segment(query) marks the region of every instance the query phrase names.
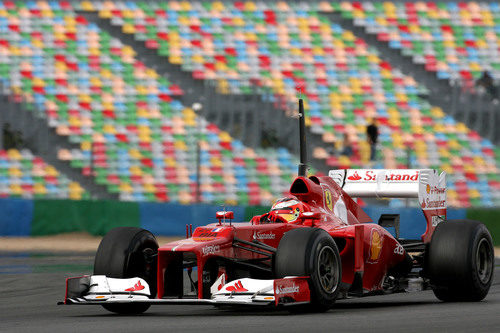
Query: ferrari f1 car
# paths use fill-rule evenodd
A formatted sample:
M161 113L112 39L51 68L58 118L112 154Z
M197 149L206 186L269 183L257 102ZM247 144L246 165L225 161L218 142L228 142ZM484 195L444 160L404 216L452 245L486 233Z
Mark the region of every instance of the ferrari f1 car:
M230 222L234 215L231 211L216 212L217 222L189 231L186 239L175 241L159 247L155 238L148 230L123 226L112 230L102 239L96 254L93 275L67 279L64 304L94 304L116 313L143 313L153 304L195 304L267 306L311 311L324 311L332 307L335 301L340 298L429 289L442 301L480 301L486 296L492 283L494 255L491 237L483 223L469 220L447 220L445 174L429 169L398 169L331 170L328 176L306 176L303 106L299 100L301 156L298 176L291 185L288 196L277 201L268 213L254 217L248 222ZM382 214L375 224L353 198L417 198L427 226L425 233L417 240L401 239L399 233L400 217L396 214Z

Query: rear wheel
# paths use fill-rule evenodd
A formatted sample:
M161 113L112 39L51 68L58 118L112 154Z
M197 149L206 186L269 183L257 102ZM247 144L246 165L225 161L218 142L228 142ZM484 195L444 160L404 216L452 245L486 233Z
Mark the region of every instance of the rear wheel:
M427 252L426 272L430 279L433 286L433 290L437 298L443 301L480 301L486 296L492 283L494 267L494 253L491 236L488 230L481 222L469 220L452 220L438 224L435 230Z
M332 307L337 297L341 280L341 264L339 252L337 247L331 236L325 230L314 228L299 228L287 232L281 240L277 249L274 265L276 277L281 278L288 276L310 276L309 283L311 295L311 304L307 306L307 310L318 311L325 311Z
M146 230L140 228L130 227L119 227L113 229L106 234L99 245L95 258L94 269L94 275L105 275L112 278L128 278L139 277L143 279L148 283L152 298L156 296L156 255L158 251L158 244L153 234ZM123 314L137 314L142 313L148 309L150 305L137 303L137 304L129 303L131 304L107 304L102 307L112 312Z

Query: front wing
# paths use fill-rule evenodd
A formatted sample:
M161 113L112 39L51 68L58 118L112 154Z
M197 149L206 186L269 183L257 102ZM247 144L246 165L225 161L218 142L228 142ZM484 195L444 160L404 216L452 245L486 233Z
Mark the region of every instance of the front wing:
M196 305L242 305L265 306L284 306L310 303L310 293L308 281L308 277L286 277L282 279L264 280L245 278L225 283L225 275L221 275L211 288L211 299L181 298L164 298L160 299L150 298L150 290L146 281L140 278L122 279L109 278L103 275L72 277L66 280L66 293L64 302L58 303L69 305L75 304L98 305L124 303L173 304Z

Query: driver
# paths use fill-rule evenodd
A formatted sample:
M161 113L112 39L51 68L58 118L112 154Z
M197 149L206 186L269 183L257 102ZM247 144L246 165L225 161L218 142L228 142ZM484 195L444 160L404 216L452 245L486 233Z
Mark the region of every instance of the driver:
M295 197L289 196L291 197L286 197L278 199L272 207L269 215L278 215L289 223L295 222L299 217L302 212L306 211L306 205L300 201Z

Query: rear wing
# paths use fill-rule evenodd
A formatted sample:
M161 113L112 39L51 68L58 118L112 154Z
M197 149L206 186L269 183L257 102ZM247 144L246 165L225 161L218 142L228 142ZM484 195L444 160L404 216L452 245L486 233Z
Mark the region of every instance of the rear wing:
M369 198L417 198L420 205L427 220L427 228L426 232L422 237L424 242L429 241L435 227L440 222L446 219L446 173L431 169L348 169L346 170L330 170L329 175L342 189L352 197Z

